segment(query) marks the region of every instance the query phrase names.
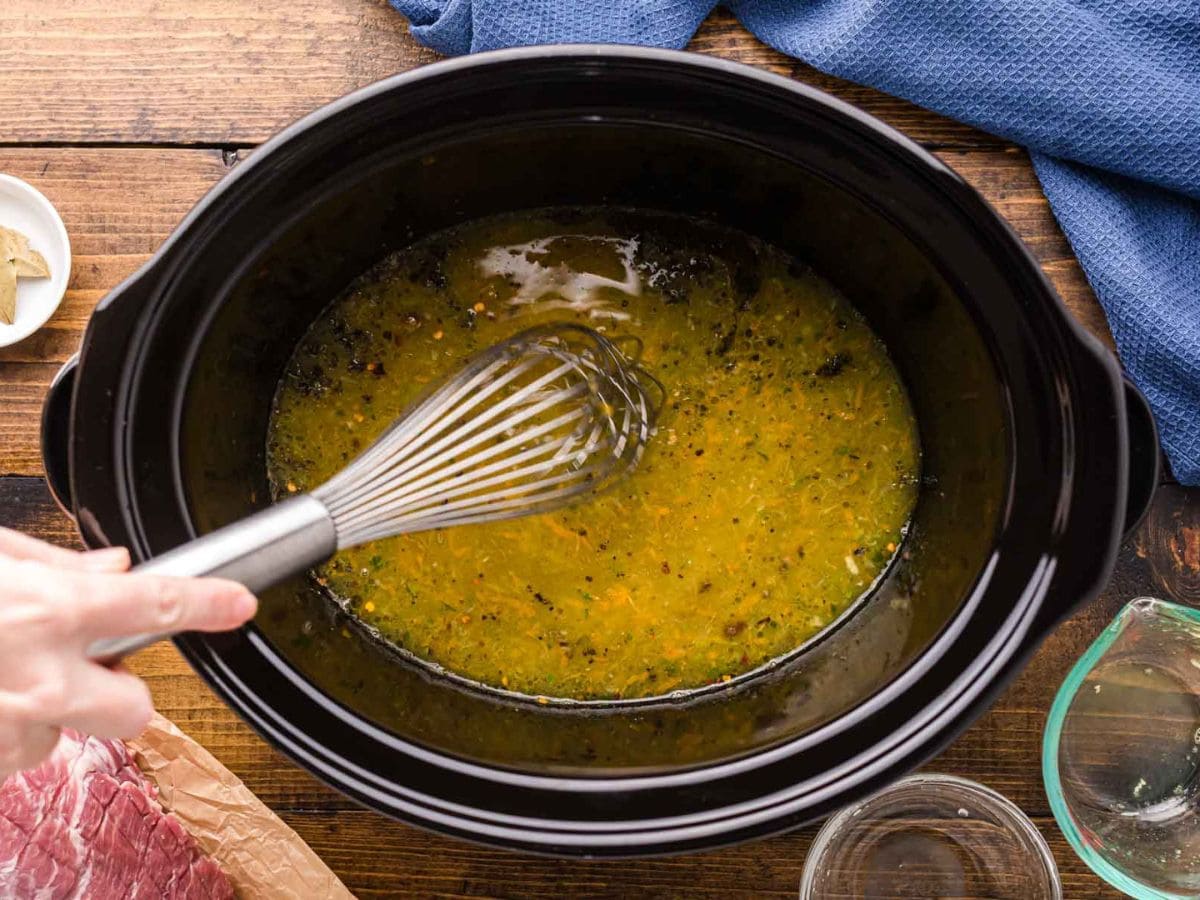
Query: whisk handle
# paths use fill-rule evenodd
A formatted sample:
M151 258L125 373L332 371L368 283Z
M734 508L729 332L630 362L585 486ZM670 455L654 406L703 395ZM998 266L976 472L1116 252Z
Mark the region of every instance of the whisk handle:
M237 581L256 593L329 558L338 549L334 523L326 507L311 495L301 494L176 548L135 567L134 572L177 577L215 576ZM88 655L96 661L111 664L128 654L171 636L165 632L99 640L89 646Z

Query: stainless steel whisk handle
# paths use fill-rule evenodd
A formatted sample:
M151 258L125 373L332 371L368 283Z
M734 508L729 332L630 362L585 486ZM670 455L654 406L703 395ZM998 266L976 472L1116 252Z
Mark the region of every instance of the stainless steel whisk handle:
M337 536L333 519L323 503L311 495L301 494L185 544L134 568L135 572L180 577L216 576L237 581L256 593L328 559L337 550ZM167 633L135 635L96 641L88 647L89 658L110 665L128 654L171 636Z

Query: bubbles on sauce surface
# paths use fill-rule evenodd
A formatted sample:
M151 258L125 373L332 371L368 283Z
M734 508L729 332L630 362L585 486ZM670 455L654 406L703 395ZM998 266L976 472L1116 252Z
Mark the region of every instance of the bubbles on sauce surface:
M479 269L485 277L502 277L516 288L516 293L505 302L511 306L537 305L540 310L559 309L583 313L594 319L629 320L632 314L611 306L602 288L636 297L642 293L642 276L635 266L634 256L637 250L637 240L595 236L553 235L512 245L488 248L479 261ZM576 268L572 263L571 248L581 246L595 259L598 250L610 248L622 271L620 278L609 277L591 269L603 268L603 256L600 265L593 264L589 269Z

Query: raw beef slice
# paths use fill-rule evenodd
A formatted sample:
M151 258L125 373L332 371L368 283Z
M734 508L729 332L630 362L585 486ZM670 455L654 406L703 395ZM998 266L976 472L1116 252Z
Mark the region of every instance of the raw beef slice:
M158 805L154 788L134 764L123 742L85 737L67 729L51 757L36 769L14 775L0 783L0 900L164 900L231 900L235 895L227 878L213 861L203 855L181 825Z

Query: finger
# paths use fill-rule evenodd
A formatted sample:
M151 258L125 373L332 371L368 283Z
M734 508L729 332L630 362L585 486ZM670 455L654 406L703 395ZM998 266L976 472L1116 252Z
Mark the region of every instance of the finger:
M79 629L84 635L94 637L112 637L145 633L193 631L222 631L234 629L252 618L257 609L257 599L243 586L230 580L211 578L182 578L132 573L78 577L75 595L80 598Z
M32 725L7 728L0 732L0 782L9 774L34 768L42 762L52 753L60 737L59 727L38 723Z
M90 571L121 571L129 567L129 553L123 548L110 548L83 553L55 546L7 528L0 527L0 554L15 559L41 562L54 567Z
M65 564L79 554L74 551L52 545L11 529L0 527L0 553L15 559L26 559L52 563Z
M85 733L107 738L130 738L142 733L153 712L153 706L150 694L144 682L124 669L111 669L82 661L70 678L74 691L59 724Z
M81 570L97 572L125 572L130 568L131 562L129 551L123 547L112 547L81 553L76 558Z

